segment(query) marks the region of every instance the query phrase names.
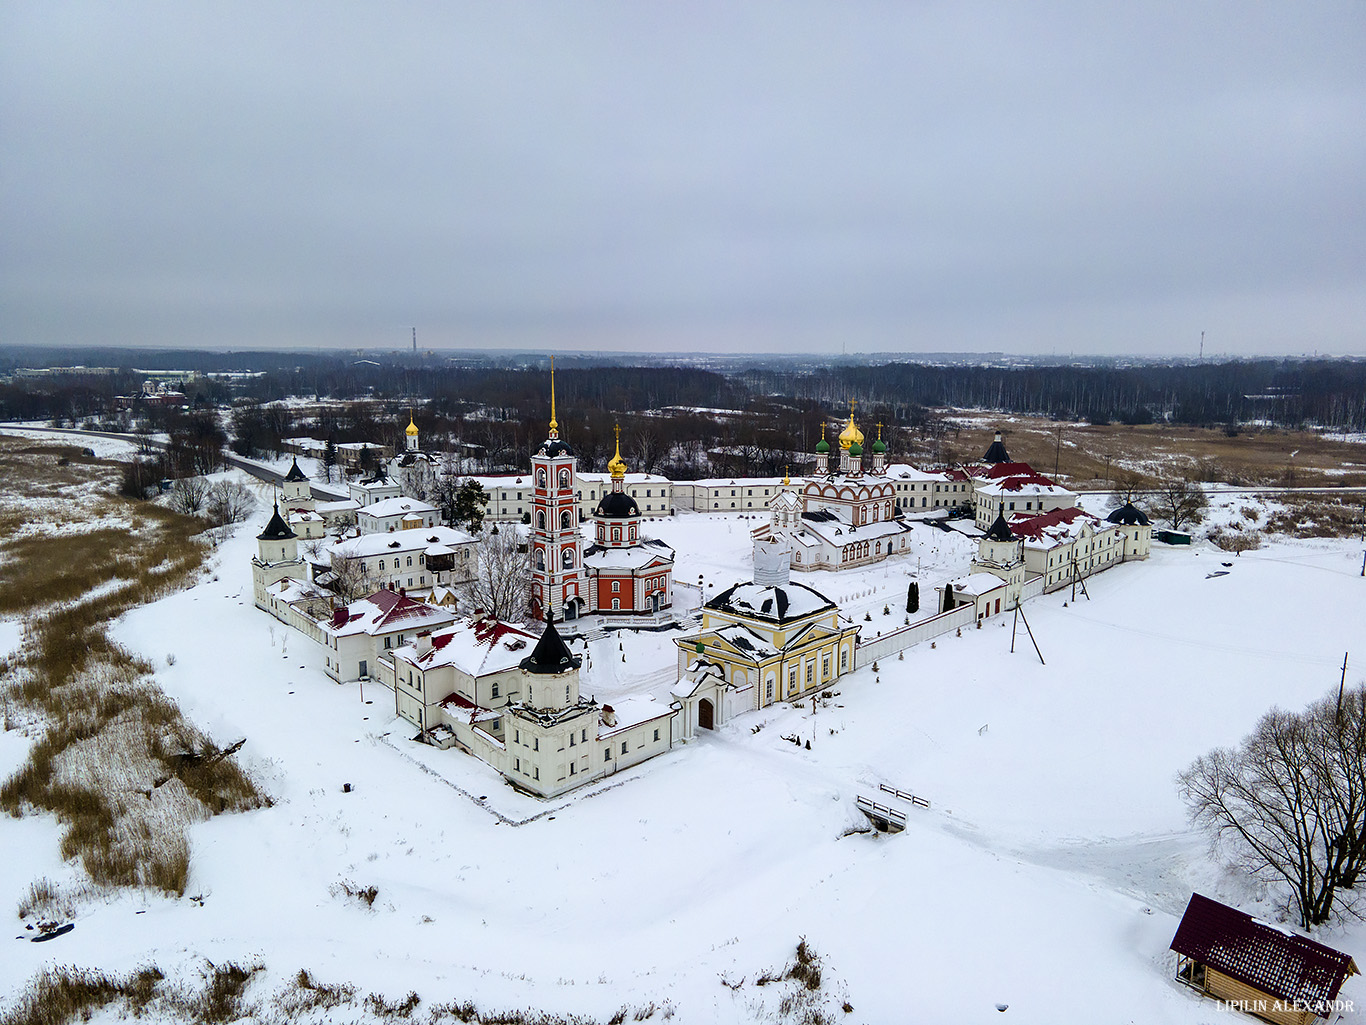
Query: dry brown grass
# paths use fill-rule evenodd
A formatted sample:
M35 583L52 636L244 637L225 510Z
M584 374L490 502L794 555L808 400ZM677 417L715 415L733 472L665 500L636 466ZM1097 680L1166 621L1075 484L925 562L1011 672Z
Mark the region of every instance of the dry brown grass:
M1045 418L1003 417L1001 421L1005 444L1012 458L1051 475L1055 466L1068 483L1087 488L1105 488L1120 467L1153 470L1162 465L1185 465L1201 479L1258 485L1311 486L1366 486L1366 447L1311 432L1253 428L1241 429L1235 437L1222 430L1173 425L1105 426L1062 424L1062 446L1058 449L1057 424ZM958 460L978 459L991 442L994 429L986 419L949 435L948 446Z
M46 728L31 750L27 762L0 786L0 808L16 816L32 809L53 812L65 827L60 848L65 859L77 858L97 884L151 887L180 895L186 884L190 862L185 826L218 813L258 807L265 801L234 761L182 718L179 708L155 686L150 663L109 639L107 625L124 612L189 584L199 572L207 549L198 538L201 521L108 494L118 473L97 460L71 458L59 466L43 456L44 446L7 444L0 438L0 479L23 477L15 492L0 492L0 515L32 502L34 492L56 492L73 502L90 497L88 486L105 489L84 505L95 519L112 518L132 525L127 530L100 524L74 531L45 521L26 523L25 534L0 545L0 612L24 615L24 641L10 667L5 699L40 715Z

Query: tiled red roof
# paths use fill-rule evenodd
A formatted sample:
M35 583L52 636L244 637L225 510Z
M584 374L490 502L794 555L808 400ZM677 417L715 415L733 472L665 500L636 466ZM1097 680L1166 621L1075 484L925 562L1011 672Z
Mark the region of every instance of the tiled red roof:
M1010 531L1017 537L1040 539L1048 528L1064 524L1069 524L1079 517L1101 522L1097 518L1077 507L1053 509L1046 513L1013 517L1009 525Z
M987 467L980 473L982 477L993 480L1019 475L1037 475L1035 471L1030 464L1023 462L1001 462Z
M1358 971L1352 957L1311 940L1257 920L1247 914L1198 894L1193 894L1169 949L1195 960L1282 1001L1300 1001L1310 1007L1322 1007L1335 999L1344 980Z

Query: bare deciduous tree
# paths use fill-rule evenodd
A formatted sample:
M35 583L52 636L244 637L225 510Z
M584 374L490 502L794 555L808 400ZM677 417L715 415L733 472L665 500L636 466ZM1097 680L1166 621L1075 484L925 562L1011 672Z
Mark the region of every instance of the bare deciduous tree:
M380 582L371 575L362 558L333 553L331 557L331 580L330 588L342 601L350 603L379 590Z
M477 547L477 567L473 578L459 587L462 604L469 608L482 610L500 620L520 620L527 614L529 595L528 587L530 572L527 552L521 550L518 532L509 525L500 531L496 525L479 536Z
M1290 887L1290 906L1306 929L1329 921L1337 911L1353 911L1354 895L1350 892L1366 864L1366 717L1363 713L1363 690L1358 688L1344 695L1342 713L1338 715L1336 696L1313 705L1302 714L1272 709L1238 748L1219 748L1201 757L1178 776L1178 788L1190 811L1192 820L1210 830L1216 843L1251 874Z
M199 476L180 478L174 481L170 493L170 505L175 511L188 515L197 514L203 507L210 488L206 478Z
M211 523L217 526L241 522L250 515L256 504L255 499L250 489L239 481L223 480L217 482L208 489L205 505L206 513Z
M1179 530L1183 525L1199 523L1208 504L1204 490L1195 482L1185 475L1173 474L1160 479L1153 494L1155 504L1160 517L1168 522L1173 530Z

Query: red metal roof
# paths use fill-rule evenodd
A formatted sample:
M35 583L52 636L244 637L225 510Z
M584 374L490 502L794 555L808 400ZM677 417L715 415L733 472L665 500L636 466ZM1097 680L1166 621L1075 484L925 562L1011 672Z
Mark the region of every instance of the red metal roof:
M1257 920L1250 915L1194 892L1169 949L1195 960L1282 1001L1300 1001L1304 1007L1324 1007L1336 998L1343 981L1359 970L1350 956L1299 935Z
M1047 528L1063 524L1069 524L1080 517L1100 522L1097 518L1077 507L1072 507L1052 510L1048 512L1035 515L1017 515L1009 522L1009 529L1016 536L1040 540Z

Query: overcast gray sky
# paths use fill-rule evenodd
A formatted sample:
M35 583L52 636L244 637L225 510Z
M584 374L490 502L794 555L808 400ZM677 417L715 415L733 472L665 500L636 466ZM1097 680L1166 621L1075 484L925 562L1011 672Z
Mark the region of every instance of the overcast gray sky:
M1194 353L1205 330L1208 353L1366 353L1366 3L775 3L69 3L10 0L0 6L0 343L407 347L413 325L422 346L791 351L944 351Z

